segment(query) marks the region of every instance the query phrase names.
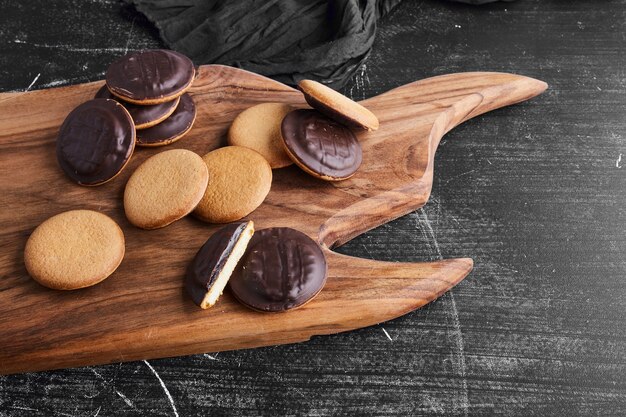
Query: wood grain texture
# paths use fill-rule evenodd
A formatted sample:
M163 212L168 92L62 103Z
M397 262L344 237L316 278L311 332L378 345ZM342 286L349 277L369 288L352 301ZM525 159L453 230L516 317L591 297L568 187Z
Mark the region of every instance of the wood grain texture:
M381 119L379 131L356 133L363 147L363 165L354 177L338 183L319 181L291 167L275 171L272 189L265 202L249 216L257 228L287 226L301 230L324 245L329 267L327 286L314 302L288 314L272 315L253 313L226 296L213 309L202 311L183 295L182 278L186 267L203 241L217 228L189 218L161 230L147 231L132 227L124 217L120 196L129 175L143 160L161 150L137 151L128 166L115 180L94 189L75 185L59 170L53 153L58 128L68 111L92 96L102 83L92 83L57 89L0 95L0 187L4 197L0 219L1 239L4 245L0 265L3 275L0 290L0 373L10 373L254 347L304 341L314 335L335 333L379 323L402 315L433 300L463 279L472 268L472 259L455 259L423 263L386 263L339 255L329 250L370 229L425 205L432 186L435 150L442 136L456 125L476 115L539 95L547 87L544 82L512 74L468 73L438 77L409 84L363 102ZM52 214L75 208L95 209L110 215L124 228L128 253L118 271L99 286L75 292L55 292L39 286L28 277L22 262L25 239L37 225ZM199 111L193 131L175 145L203 154L221 145L232 120L243 110L260 102L285 102L298 106L304 101L299 92L258 75L225 66L202 66L190 92Z

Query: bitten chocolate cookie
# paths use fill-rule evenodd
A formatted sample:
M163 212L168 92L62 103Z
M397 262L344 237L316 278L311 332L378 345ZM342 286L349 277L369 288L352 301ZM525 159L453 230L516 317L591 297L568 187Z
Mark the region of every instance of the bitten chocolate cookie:
M125 101L142 105L153 105L173 100L183 94L192 84L195 74L195 69L191 60L182 54L169 50L160 49L158 50L145 50L126 55L113 62L109 67L106 73L106 84L111 93Z
M178 140L191 130L196 117L197 111L192 98L187 94L180 96L180 101L174 112L166 119L160 123L152 127L137 132L137 145L149 147L162 146L170 144Z
M362 161L362 150L360 144L350 129L314 110L301 109L292 111L283 119L281 127L284 147L291 158L298 166L311 175L329 181L336 181L349 178L356 172Z
M196 206L204 194L209 178L207 167L201 157L193 152L182 149L176 149L159 153L148 159L136 169L129 179L124 192L124 207L127 218L135 226L146 229L154 229L166 226L190 213Z
M134 121L135 127L138 130L145 129L155 125L161 122L170 116L178 106L179 99L174 100L160 104L149 106L143 106L124 102L120 99L112 94L105 85L97 91L95 98L113 99L121 103L129 113Z
M256 151L262 155L269 163L272 169L281 168L291 165L293 162L286 153L282 144L281 129L281 123L283 119L293 108L287 104L279 103L264 103L249 108L240 113L233 122L228 133L228 143L231 145L247 147Z
M368 130L377 130L379 127L379 120L373 113L361 105L336 91L318 82L310 80L303 80L298 83L298 87L302 92L306 100L309 105L327 116L344 124L361 127Z
M247 148L236 146L227 146L210 152L203 157L209 172L210 180L203 197L194 211L194 215L202 220L213 223L225 223L238 220L246 216L256 209L263 201L269 192L272 180L272 172L269 163L257 152Z
M246 306L255 310L267 312L281 312L302 306L318 294L325 285L327 273L327 263L321 247L304 233L290 228L270 228L257 231L250 241L244 255L235 269L229 283L231 289L235 297Z
M254 232L254 225L252 221L242 223L234 223L223 227L214 233L199 250L189 267L185 279L185 289L195 303L203 309L213 306L221 294L239 260L242 256Z
M111 218L101 213L88 210L73 210L56 215L45 221L35 229L27 241L24 252L25 268L34 280L47 287L61 290L71 290L95 285L110 276L121 263L125 252L125 242L122 230Z
M127 110L116 101L104 99L93 99L78 106L67 116L60 129L56 145L57 159L63 171L73 180L79 184L92 186L104 183L118 175L130 159L135 145L135 128L131 117Z

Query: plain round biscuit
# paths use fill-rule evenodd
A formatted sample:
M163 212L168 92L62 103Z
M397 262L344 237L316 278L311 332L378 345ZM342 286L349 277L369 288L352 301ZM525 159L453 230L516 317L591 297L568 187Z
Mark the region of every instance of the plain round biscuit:
M213 223L225 223L238 220L253 212L263 202L271 187L272 177L272 170L265 158L255 151L247 148L236 146L227 146L213 151L202 157L209 171L210 181L200 202L194 211L194 215L202 220Z
M175 149L159 153L146 160L135 171L129 179L124 192L124 207L127 218L135 226L146 229L154 229L166 226L190 213L196 206L204 194L209 178L209 174L206 165L200 156L191 151L183 149Z
M228 133L228 144L236 146L241 146L255 150L263 156L269 163L272 169L282 168L291 165L292 161L285 152L282 145L281 126L282 119L294 108L284 103L263 103L249 108L240 113L233 122Z
M26 268L31 277L45 287L62 290L71 290L95 285L110 276L121 263L125 252L125 241L123 232L114 220L99 212L88 210L73 210L58 214L46 220L35 229L27 241L24 252L24 260Z
M368 109L338 92L318 82L310 80L303 80L298 83L298 87L303 93L308 104L312 107L329 117L345 124L356 125L368 130L377 130L379 127L379 119Z

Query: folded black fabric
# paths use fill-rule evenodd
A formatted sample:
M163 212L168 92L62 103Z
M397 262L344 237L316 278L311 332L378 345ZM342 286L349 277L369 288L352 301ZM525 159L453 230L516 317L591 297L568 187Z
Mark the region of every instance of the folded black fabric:
M268 76L287 84L294 85L301 79L314 79L336 88L340 88L369 55L374 39L378 19L396 6L402 0L121 0L143 14L158 28L161 38L167 46L188 56L197 64L217 63L235 66ZM485 0L456 0L468 2L485 2Z

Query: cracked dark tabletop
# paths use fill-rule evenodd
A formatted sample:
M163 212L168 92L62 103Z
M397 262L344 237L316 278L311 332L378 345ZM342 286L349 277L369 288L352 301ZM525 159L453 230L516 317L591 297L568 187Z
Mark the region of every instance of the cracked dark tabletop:
M478 70L513 72L545 80L551 87L534 100L482 115L453 130L442 141L436 159L433 193L426 207L354 239L339 249L342 253L381 260L418 261L457 257L473 257L476 269L453 290L428 306L391 322L343 334L315 338L301 344L0 377L0 416L139 416L270 415L274 416L407 415L626 415L626 167L626 0L571 2L555 0L527 0L476 7L432 0L406 1L381 21L372 54L343 91L354 99L363 99L418 79L447 73ZM0 91L34 90L101 79L110 61L128 51L161 46L153 29L143 20L122 14L117 0L25 1L0 0Z

